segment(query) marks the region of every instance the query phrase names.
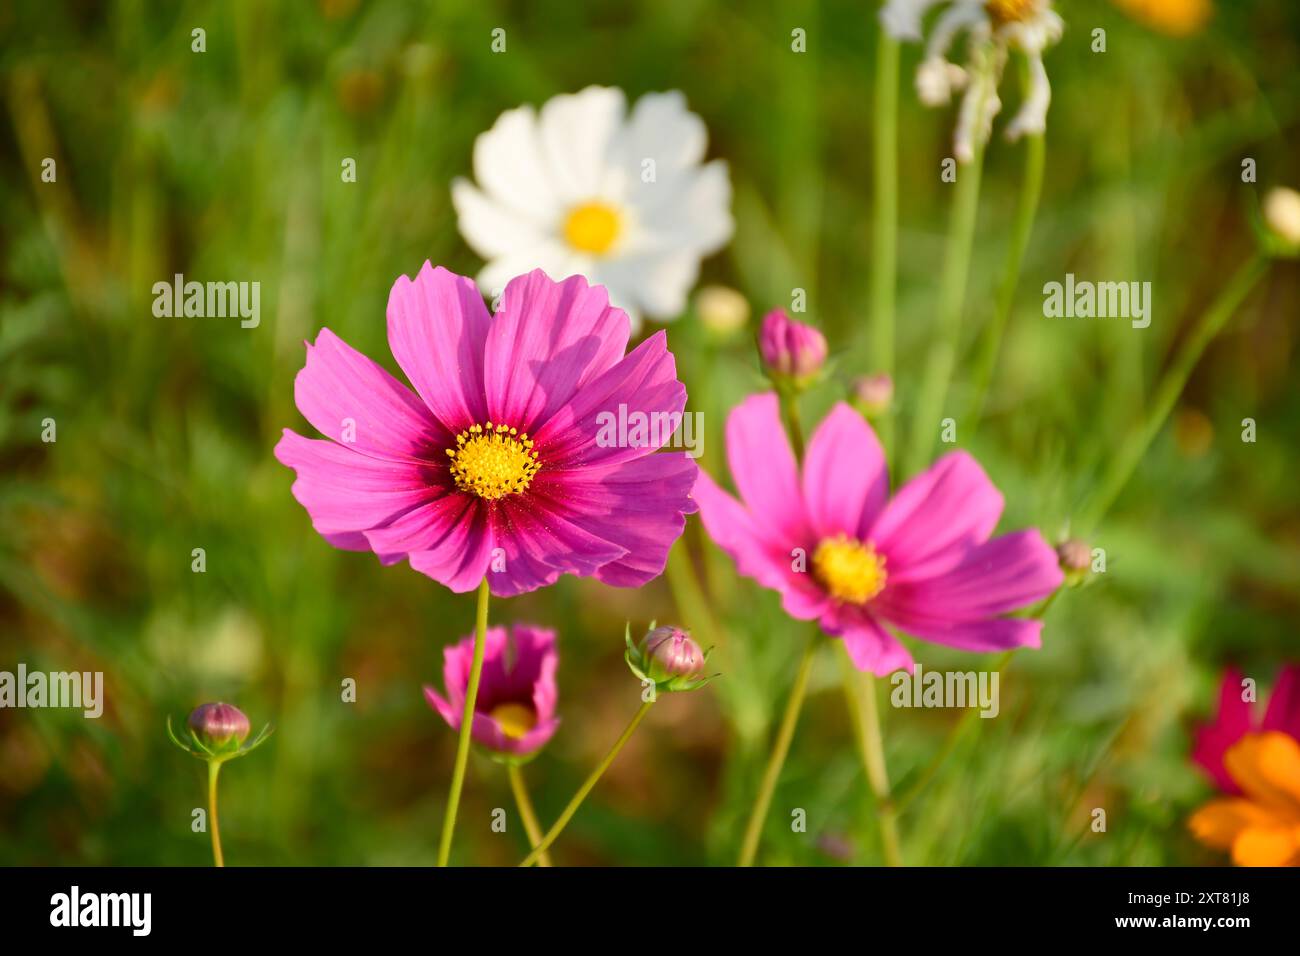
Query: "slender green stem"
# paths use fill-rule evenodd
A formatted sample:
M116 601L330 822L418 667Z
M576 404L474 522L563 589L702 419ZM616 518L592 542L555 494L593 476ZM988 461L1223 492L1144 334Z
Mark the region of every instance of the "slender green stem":
M218 778L222 760L213 759L208 761L208 814L214 860L215 867L224 867L224 860L219 831L217 798L218 790Z
M438 867L444 867L448 865L458 809L468 758L472 727L484 656L490 591L486 575L479 588L477 600L475 642L471 670L462 711L455 762L443 824L438 857Z
M973 396L967 421L971 430L978 424L1001 350L1001 343L1014 301L1027 247L1031 236L1040 198L1045 166L1045 138L1042 133L1025 137L1025 159L1017 210L1005 261L1003 278L997 294L994 314L984 334L973 380ZM1029 89L1027 61L1022 63L1022 77L1024 88Z
M871 263L870 364L874 370L893 376L895 360L895 315L898 201L897 140L899 69L899 44L885 29L879 29L877 39L874 126L874 167L873 194L874 208ZM893 409L885 409L876 422L878 435L887 453L891 450L893 438Z
M590 792L612 763L655 701L654 696L644 701L626 728L610 750L589 776L558 818L556 822L532 851L519 865L524 868L537 862L563 830Z
M1130 479L1147 450L1169 416L1194 368L1210 342L1237 310L1267 270L1267 261L1257 252L1243 264L1187 335L1160 381L1149 403L1146 417L1139 427L1130 432L1112 457L1079 524L1083 536L1092 533Z
M895 866L903 865L897 829L898 810L892 800L883 749L883 742L876 698L875 678L871 675L859 673L840 640L839 655L845 699L864 771L875 800L877 822L880 828L883 851L887 865Z
M537 848L541 842L542 832L524 782L521 768L515 763L507 764L507 773L512 791L529 841L530 848ZM551 867L552 863L549 853L543 850L538 857L538 865L542 867Z
M789 750L805 696L815 654L821 643L820 634L816 634L808 642L800 662L782 720L746 827L737 864L743 867L753 866L762 830L781 771Z
M978 210L984 152L981 140L977 135L972 161L960 168L950 220L943 271L941 276L935 336L929 353L913 418L911 436L902 477L909 477L921 470L929 456L941 418L960 343L961 323Z
M781 388L779 392L780 406L784 416L791 445L796 461L802 461L805 445L798 407L798 398L797 393L794 389Z

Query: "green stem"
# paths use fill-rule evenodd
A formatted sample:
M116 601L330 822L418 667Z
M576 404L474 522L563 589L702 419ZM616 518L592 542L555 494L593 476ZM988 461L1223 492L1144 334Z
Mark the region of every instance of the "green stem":
M928 458L941 417L960 342L961 322L977 216L984 154L984 146L977 134L973 158L959 173L951 216L940 287L935 337L928 356L913 420L911 437L902 477L909 477L920 471Z
M784 416L791 445L796 461L802 462L805 445L798 407L798 392L791 388L780 388L778 392L781 409Z
M208 761L208 814L214 860L215 867L224 867L224 860L219 832L217 797L218 789L218 777L222 761L214 759Z
M478 592L477 602L475 638L472 665L462 711L454 769L443 824L438 857L438 867L444 867L448 865L458 809L468 758L472 727L484 656L490 593L488 580L485 575Z
M892 801L883 748L883 740L876 698L875 678L871 675L863 675L856 668L840 640L840 661L845 699L864 771L875 800L877 821L880 829L885 860L888 866L902 866L902 859L897 829L898 808Z
M897 192L897 137L899 70L899 43L881 28L878 33L876 60L874 131L874 210L871 259L870 364L877 371L893 376L895 360L895 298L896 294L898 201ZM878 435L887 454L893 446L893 408L883 411L876 422Z
M1208 309L1204 312L1183 342L1152 396L1147 416L1139 427L1131 431L1112 458L1079 524L1084 537L1093 532L1125 486L1174 407L1191 373L1208 345L1239 307L1267 270L1267 261L1257 252L1244 263Z
M521 768L516 763L507 764L507 773L510 784L529 842L530 849L538 847L542 838L542 832L524 782ZM548 853L543 850L538 857L538 865L542 867L552 867L552 862Z
M820 633L810 639L804 651L768 763L746 827L737 864L743 867L753 866L762 830L778 779L789 750L807 689L808 682L816 651L820 645Z
M968 420L972 430L979 421L991 379L996 368L1001 349L1001 343L1014 301L1029 240L1031 236L1040 198L1045 166L1045 138L1042 133L1026 136L1024 169L1016 216L1006 257L1002 282L999 288L994 313L984 336L973 381L973 395ZM1022 65L1023 86L1028 89L1028 67L1026 61Z
M543 854L560 834L591 791L615 759L655 701L654 696L644 701L626 728L610 750L587 779L566 807L556 822L541 841L519 865L524 868L538 861Z

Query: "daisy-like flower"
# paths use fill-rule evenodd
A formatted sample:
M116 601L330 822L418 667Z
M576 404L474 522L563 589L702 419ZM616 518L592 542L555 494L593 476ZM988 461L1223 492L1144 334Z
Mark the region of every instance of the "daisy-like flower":
M308 439L286 428L275 456L298 474L292 492L310 514L314 528L338 548L374 551L385 565L407 558L412 567L457 592L472 590L487 576L492 594L508 597L553 583L563 572L592 577L616 586L639 586L662 573L669 549L695 507L690 494L698 469L686 453L657 451L670 436L659 428L621 444L597 441L603 416L625 414L679 420L687 397L662 330L625 355L631 327L625 313L609 305L605 290L577 276L555 283L539 270L510 281L497 316L490 316L473 281L426 263L414 281L400 276L390 294L387 311L389 346L415 391L323 328L295 381L295 401L302 414L327 440Z
M922 19L932 7L949 4L934 25L915 79L919 98L928 106L948 105L954 92L965 89L954 138L954 152L960 162L970 162L978 145L988 142L993 120L1001 109L998 87L1010 50L1019 50L1028 59L1031 85L1020 109L1006 129L1008 139L1044 132L1052 93L1042 56L1045 49L1060 40L1065 24L1047 0L888 0L880 14L882 25L894 38L904 41L922 41ZM963 68L947 58L956 37L965 30L968 37L968 62Z
M783 429L775 394L753 395L732 412L727 425L727 460L741 499L736 500L702 472L694 492L708 534L736 561L739 572L781 593L785 611L798 620L817 620L824 632L842 638L857 668L883 676L901 668L912 670L912 657L886 627L949 646L981 653L1040 644L1042 621L999 616L1046 597L1064 580L1055 553L1035 529L991 537L1003 509L1003 498L976 462L966 452L949 453L890 497L884 453L871 427L847 403L838 403L813 433L800 471Z
M624 93L616 88L591 87L547 101L538 112L526 105L501 114L491 129L477 138L473 154L475 185L461 178L452 183L452 197L464 238L488 263L477 278L482 291L494 297L510 278L538 267L553 276L582 275L608 289L611 301L638 322L641 315L667 321L680 315L697 277L700 260L723 246L733 233L727 166L721 161L703 162L708 136L702 120L688 109L680 91L641 96L628 115Z
M1243 866L1300 866L1300 665L1283 667L1261 718L1254 704L1244 699L1241 674L1233 669L1226 672L1221 687L1218 713L1214 721L1198 729L1193 757L1226 796L1210 801L1193 815L1188 824L1195 837L1212 848L1229 851L1234 862Z
M495 626L486 631L483 666L471 729L472 740L496 755L517 759L531 757L550 740L558 726L556 673L558 662L555 631L517 623L509 628ZM472 634L444 650L444 675L445 697L429 686L423 687L426 700L454 730L459 730L473 658L474 638Z

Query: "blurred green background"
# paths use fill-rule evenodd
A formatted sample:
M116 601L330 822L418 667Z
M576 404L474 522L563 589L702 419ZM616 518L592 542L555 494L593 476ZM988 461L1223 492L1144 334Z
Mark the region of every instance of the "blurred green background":
M481 266L457 233L448 183L469 172L472 142L503 110L601 82L629 93L682 88L732 172L737 233L730 247L704 264L704 279L740 288L760 315L801 287L833 346L836 375L807 401L813 417L873 364L867 341L875 4L845 0L741 5L709 2L119 2L16 0L0 8L0 669L103 670L108 706L98 722L61 710L0 710L0 864L210 864L208 837L190 832L191 808L203 805L203 766L167 743L163 720L219 698L278 728L269 745L222 774L222 833L229 864L431 864L456 740L420 695L421 683L441 680L441 648L471 630L473 605L408 568L333 549L314 533L271 449L285 425L310 433L291 400L305 340L325 325L391 369L383 312L391 282L428 259L470 275ZM1017 653L1003 676L1000 718L973 722L901 818L906 860L934 864L1152 864L1222 862L1186 836L1184 818L1209 791L1187 761L1189 724L1212 707L1220 666L1234 660L1267 687L1281 661L1298 658L1300 398L1295 371L1300 272L1277 264L1198 367L1172 418L1092 543L1107 548L1108 570L1052 605L1042 650ZM1300 178L1300 8L1288 0L1221 3L1209 24L1189 37L1162 36L1105 3L1062 0L1067 36L1045 56L1054 90L1043 201L985 420L960 435L1008 497L1003 528L1033 525L1060 537L1119 439L1142 417L1151 385L1189 324L1250 252L1256 191ZM680 545L706 596L702 607L677 607L667 580L630 592L575 579L492 607L494 621L531 620L559 629L561 732L526 772L543 822L553 819L638 705L639 689L620 660L624 621L693 626L725 676L704 691L663 698L552 851L560 864L730 864L809 625L786 620L775 595L737 577L693 518ZM768 822L760 862L828 865L880 862L871 802L855 752L834 656L823 656ZM914 97L915 44L902 51L898 407L905 423L929 339L950 194L937 172L950 147L952 111L925 110ZM725 409L761 386L749 330L719 344L688 314L668 332L695 409L706 412L706 466L718 475ZM1017 101L1011 82L987 163L965 323L971 341L991 311L1024 160L998 134ZM453 860L513 864L526 848L501 767L472 757ZM1142 332L1121 321L1043 319L1039 289L1066 273L1153 282L1156 319ZM262 326L244 331L235 320L154 318L151 286L173 275L261 282ZM908 791L944 749L961 712L886 708L887 759L898 792ZM988 668L991 659L911 643L924 667ZM1240 182L1242 157L1258 161L1259 186ZM356 158L358 182L340 182L341 158ZM494 807L511 812L506 835L491 831ZM57 158L57 184L39 181L45 156ZM507 53L490 52L492 28L507 29ZM1239 440L1243 417L1258 421L1257 443ZM207 53L190 52L192 28L207 30ZM807 30L807 53L790 52L792 28ZM1107 809L1107 833L1090 831L1092 808ZM190 572L194 547L207 549L207 573ZM1090 51L1092 28L1107 30L1107 53ZM344 677L357 680L356 704L339 700ZM807 811L807 833L791 832L792 809ZM57 443L40 441L44 418L57 420Z

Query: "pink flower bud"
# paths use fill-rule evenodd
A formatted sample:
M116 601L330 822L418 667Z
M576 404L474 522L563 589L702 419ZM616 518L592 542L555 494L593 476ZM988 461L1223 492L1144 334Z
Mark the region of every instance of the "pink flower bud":
M645 656L656 676L671 677L693 677L701 673L705 665L705 659L700 647L687 632L677 628L664 626L656 628L648 633L645 640Z
M774 309L765 316L759 334L759 350L765 367L770 375L801 381L809 379L820 372L826 361L828 348L823 334L811 326L790 319L783 309Z
M248 718L237 707L221 702L203 704L195 709L189 717L187 723L198 739L213 749L224 748L232 744L239 745L248 737L251 728Z
M862 413L870 417L881 414L889 408L892 402L894 393L894 384L891 377L883 372L859 377L853 383L853 401Z

